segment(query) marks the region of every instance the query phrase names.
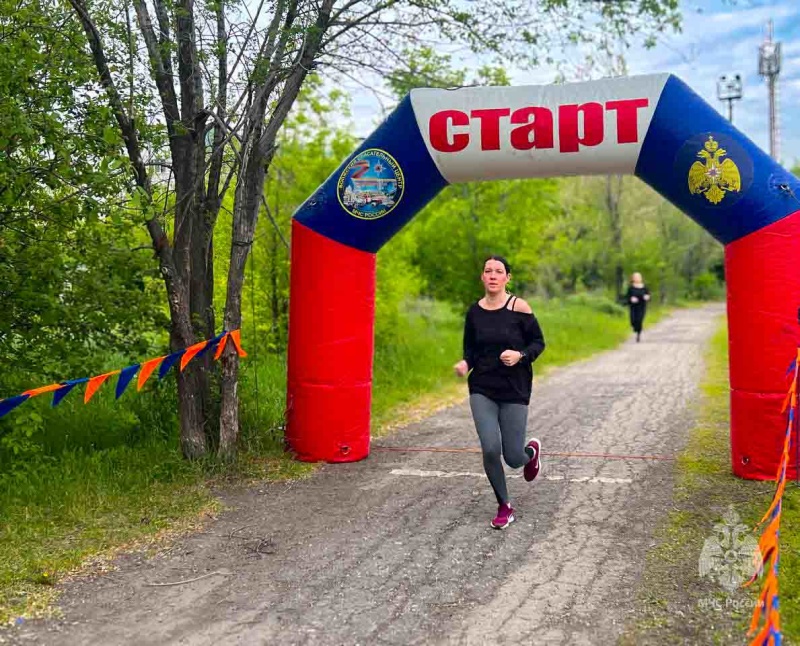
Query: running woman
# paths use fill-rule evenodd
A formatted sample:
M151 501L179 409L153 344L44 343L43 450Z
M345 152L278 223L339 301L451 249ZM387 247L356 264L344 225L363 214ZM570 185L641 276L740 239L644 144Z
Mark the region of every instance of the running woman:
M541 328L528 303L506 292L506 288L511 276L511 268L503 257L493 255L485 261L481 279L486 294L469 308L465 321L463 359L454 366L457 376L463 377L469 374L468 382L472 415L482 448L484 468L498 502L498 511L490 526L503 530L516 519L510 501L501 456L512 469L523 467L526 482L535 479L541 467L541 442L534 437L525 445L527 416L532 387L532 364L544 350L545 344Z
M631 275L630 283L625 297L626 303L630 308L630 323L632 328L636 335L637 344L640 341L647 304L651 297L650 292L644 283L640 273L636 272Z

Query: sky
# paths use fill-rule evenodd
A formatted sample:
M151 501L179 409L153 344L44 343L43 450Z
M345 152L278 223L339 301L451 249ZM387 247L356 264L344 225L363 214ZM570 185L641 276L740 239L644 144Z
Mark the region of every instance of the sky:
M733 124L764 150L769 151L767 82L758 74L758 49L765 36L767 21L771 18L774 23L774 39L782 43L782 64L778 82L779 136L780 160L789 167L800 160L800 121L797 116L800 99L800 0L740 0L732 6L719 0L682 2L684 13L683 33L672 36L663 44L649 51L638 50L630 58L630 73L671 72L680 77L709 103L727 116L727 104L717 100L717 79L722 75L741 74L743 81L743 99L734 103Z
M769 152L767 83L758 75L758 49L765 36L767 21L772 18L774 25L774 39L782 43L782 67L778 82L779 136L779 160L789 168L800 161L800 120L797 116L800 105L800 0L680 0L684 18L682 33L665 35L654 49L635 47L626 54L630 75L669 71L678 76L714 107L727 116L727 104L717 100L717 81L721 75L740 74L743 81L743 98L734 103L733 124L764 150ZM352 118L358 135L367 136L380 121L381 104L375 92L354 85L345 86L351 95ZM514 85L547 84L553 82L557 70L542 66L534 71L507 69ZM470 67L470 61L465 60L463 66Z

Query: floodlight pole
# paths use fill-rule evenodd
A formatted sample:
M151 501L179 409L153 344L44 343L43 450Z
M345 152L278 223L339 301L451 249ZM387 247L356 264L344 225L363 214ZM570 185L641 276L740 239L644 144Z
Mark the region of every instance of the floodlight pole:
M731 123L733 122L733 102L741 99L743 95L743 86L740 74L736 74L732 76L721 75L717 82L717 96L720 101L727 101L728 105L728 118Z

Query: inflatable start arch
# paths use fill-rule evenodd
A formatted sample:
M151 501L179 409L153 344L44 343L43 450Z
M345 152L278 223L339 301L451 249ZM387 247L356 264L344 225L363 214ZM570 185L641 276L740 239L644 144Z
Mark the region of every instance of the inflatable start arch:
M700 224L725 246L730 355L732 465L737 476L773 480L781 456L785 423L780 411L786 390L786 369L799 343L800 272L795 262L800 256L800 182L744 136L678 78L663 74L564 85L413 90L396 109L297 211L292 222L291 283L286 440L301 461L358 461L369 454L376 252L447 184L478 180L632 172Z

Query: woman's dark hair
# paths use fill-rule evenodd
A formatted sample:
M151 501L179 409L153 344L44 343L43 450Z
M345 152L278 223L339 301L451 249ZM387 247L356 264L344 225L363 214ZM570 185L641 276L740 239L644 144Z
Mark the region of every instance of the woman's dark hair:
M509 274L511 273L511 268L508 262L504 257L497 255L491 255L484 260L484 264L490 260L500 261L504 266L506 273Z

